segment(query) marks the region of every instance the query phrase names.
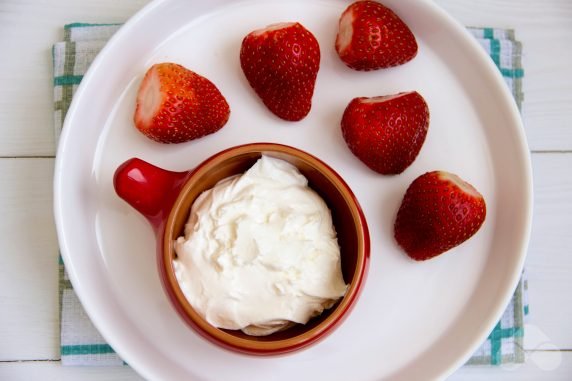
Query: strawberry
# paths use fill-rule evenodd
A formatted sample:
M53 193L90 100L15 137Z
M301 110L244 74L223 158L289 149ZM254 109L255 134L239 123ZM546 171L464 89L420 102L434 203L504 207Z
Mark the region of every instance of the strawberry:
M303 119L310 111L315 84L320 62L320 54L319 45L315 37L305 28L297 22L275 24L252 32L243 39L240 54L240 61L242 69L250 85L262 100L269 110L282 119L290 121L297 121Z
M353 99L346 108L341 121L342 134L350 150L363 162L374 171L383 174L398 174L404 171L416 158L424 142L429 126L429 109L422 96L416 92L406 92L397 94L370 98L362 97Z
M394 228L395 239L411 258L419 261L432 258L459 245L474 235L484 222L486 215L486 205L482 195L471 185L456 175L442 171L433 171L420 176L412 182L406 192L398 212Z
M149 138L162 143L179 143L199 138L217 131L225 125L230 115L230 109L225 99L216 86L207 79L177 64L171 63L160 63L152 66L146 73L138 91L134 119L136 128Z
M416 56L418 48L415 37L406 24L390 9L375 1L359 1L350 5L342 14L339 23L339 29L335 45L338 54L344 63L351 68L362 71L373 70L401 65L411 60Z

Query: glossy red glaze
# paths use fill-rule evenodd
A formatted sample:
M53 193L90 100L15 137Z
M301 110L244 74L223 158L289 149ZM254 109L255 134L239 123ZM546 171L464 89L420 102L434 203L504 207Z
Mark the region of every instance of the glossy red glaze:
M162 234L162 228L168 217L173 204L177 197L182 187L190 175L192 171L182 172L175 172L166 170L158 167L138 158L132 158L121 165L116 171L114 177L114 187L118 195L149 220L157 235Z

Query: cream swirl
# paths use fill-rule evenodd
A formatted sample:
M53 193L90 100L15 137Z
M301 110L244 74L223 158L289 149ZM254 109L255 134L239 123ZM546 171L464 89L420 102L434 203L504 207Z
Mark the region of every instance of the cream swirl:
M241 329L251 335L265 335L297 323L305 324L312 317L320 314L345 294L347 287L342 277L340 253L330 211L321 197L309 187L307 179L291 163L263 155L246 173L222 180L211 189L204 192L193 203L184 236L177 239L175 246L177 257L174 263L177 279L186 297L195 310L214 326L227 329Z

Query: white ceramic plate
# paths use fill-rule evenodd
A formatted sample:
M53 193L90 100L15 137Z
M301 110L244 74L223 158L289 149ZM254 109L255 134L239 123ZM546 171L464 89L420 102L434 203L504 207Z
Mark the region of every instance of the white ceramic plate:
M528 151L516 107L498 71L465 30L431 2L415 0L386 0L411 28L419 41L419 55L405 66L374 72L356 72L343 65L333 49L339 15L349 3L329 0L253 1L248 2L163 0L152 3L130 20L105 47L83 80L67 116L57 157L55 181L55 214L63 258L76 291L90 317L106 339L129 364L148 379L173 380L263 380L324 379L332 380L432 379L446 376L463 364L491 330L504 309L518 281L523 264L531 220L531 174ZM355 192L366 213L372 237L371 267L365 289L349 319L326 340L303 352L277 358L253 358L224 351L198 337L176 314L163 292L157 272L154 236L145 219L115 195L111 180L117 165L134 155L171 170L188 170L210 155L233 145L258 141L277 142L296 146L325 160L344 177ZM423 263L412 262L399 249L393 239L393 222L402 197L409 183L420 174L437 168L457 173L477 187L488 201L487 221L475 237L448 254ZM316 35L321 47L322 59L311 114L299 124L281 121L268 112L247 84L239 65L240 40L251 30L276 22L298 20ZM163 61L177 62L211 79L227 98L233 112L227 125L214 135L181 145L163 145L150 141L134 129L132 119L136 90L148 66ZM344 108L353 97L382 95L415 89L424 96L431 110L431 124L426 141L416 161L400 176L384 177L369 170L349 152L341 136L339 124Z

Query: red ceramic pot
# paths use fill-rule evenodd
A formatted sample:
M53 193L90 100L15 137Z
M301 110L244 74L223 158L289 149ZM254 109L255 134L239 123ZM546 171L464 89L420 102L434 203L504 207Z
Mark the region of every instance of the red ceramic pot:
M137 158L128 160L117 169L114 178L114 184L117 194L147 218L156 232L159 269L165 290L178 313L194 330L213 343L230 350L253 355L274 355L296 351L315 343L327 336L346 318L357 300L365 281L368 268L370 245L367 223L358 201L345 181L332 169L318 158L290 146L268 143L253 143L227 149L212 156L192 170L185 172L174 172L159 168ZM299 324L280 332L261 337L249 336L240 331L220 329L209 324L195 311L185 297L177 281L173 266L173 260L176 256L173 243L177 238L184 235L184 227L194 200L204 191L211 188L219 181L230 176L243 173L255 163L263 154L291 162L308 179L310 187L318 193L330 208L340 247L343 278L349 286L346 294L335 306L312 319L305 325Z

